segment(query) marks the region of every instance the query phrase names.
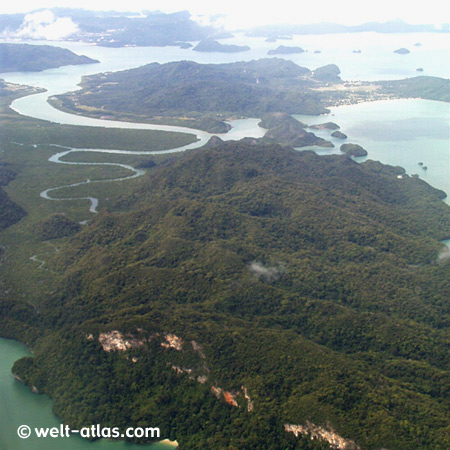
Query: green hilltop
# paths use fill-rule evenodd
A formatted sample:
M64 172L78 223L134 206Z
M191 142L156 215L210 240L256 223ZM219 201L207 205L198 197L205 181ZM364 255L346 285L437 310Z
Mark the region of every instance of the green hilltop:
M5 72L39 71L68 65L91 64L100 62L85 56L79 56L69 50L58 47L47 45L14 44L4 43L0 43L0 73Z
M450 208L441 200L445 194L414 177L397 177L403 170L371 161L359 165L346 156L320 156L271 144L231 142L213 148L194 151L150 167L147 176L131 195L124 195L110 211L104 210L89 225L66 241L50 266L59 275L53 293L40 300L38 313L23 303L4 307L3 334L29 342L35 355L18 361L12 369L23 381L52 397L56 414L71 427L100 423L105 426L159 425L164 437L176 438L183 449L220 448L326 449L326 443L296 436L285 429L287 424L316 424L337 434L363 448L434 449L448 447L448 333L448 262L438 264L439 240L450 235Z

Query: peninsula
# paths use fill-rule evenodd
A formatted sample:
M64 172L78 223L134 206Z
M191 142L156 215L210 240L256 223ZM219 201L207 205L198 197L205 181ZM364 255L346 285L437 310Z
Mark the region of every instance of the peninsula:
M69 50L58 47L47 45L13 44L5 43L0 43L0 72L40 71L52 68L55 68L67 65L93 64L100 62L85 56L79 56Z

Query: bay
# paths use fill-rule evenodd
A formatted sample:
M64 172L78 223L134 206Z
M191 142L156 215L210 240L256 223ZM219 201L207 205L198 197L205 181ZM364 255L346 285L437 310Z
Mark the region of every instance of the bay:
M333 138L330 130L313 130L316 134L333 142L335 149L331 150L321 150L320 154L340 153L339 148L344 142L356 143L364 147L368 152L367 158L355 158L359 161L370 159L379 161L386 164L404 167L409 175L416 174L422 179L434 187L443 190L447 195L446 202L450 204L450 104L442 102L416 99L405 99L360 103L362 104L340 106L331 109L329 115L317 116L294 115L298 120L309 125L332 121L340 126L340 130L349 137L345 140Z
M59 450L63 448L74 450L132 450L136 449L161 450L173 450L173 445L157 443L150 445L135 445L120 441L114 442L102 439L92 442L77 436L53 438L39 438L32 434L28 439L22 439L17 436L17 428L22 425L28 425L32 429L36 427L59 427L61 423L53 413L51 399L45 395L36 395L28 388L14 378L10 370L15 361L25 356L30 356L28 349L22 344L16 341L0 338L0 403L1 407L0 422L0 449L5 450ZM158 426L156 423L148 426Z

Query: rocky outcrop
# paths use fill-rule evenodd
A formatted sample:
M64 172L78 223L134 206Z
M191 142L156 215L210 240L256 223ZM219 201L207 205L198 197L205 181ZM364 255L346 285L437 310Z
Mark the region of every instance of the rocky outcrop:
M248 391L246 387L245 386L241 386L241 390L243 391L244 396L247 401L247 411L250 412L254 410L254 404L249 395L248 396Z
M167 348L172 348L178 351L182 351L183 340L179 337L174 334L166 334L165 337L165 342L161 342L161 346Z
M143 346L146 339L138 339L132 336L125 337L118 330L113 330L113 331L104 333L100 333L98 339L103 349L108 352L113 351L125 351L132 348L138 348ZM91 335L86 337L89 341Z
M247 403L247 411L250 412L254 410L254 405L249 395L246 386L241 386L241 391L224 391L221 387L211 386L211 390L214 395L219 399L223 398L230 406L236 407L240 407L237 401L237 398L242 395L243 395Z
M301 435L308 436L312 439L322 440L328 442L332 448L340 450L360 450L360 448L353 440L345 439L339 435L329 426L325 427L320 427L308 421L307 420L306 425L301 425L285 424L284 427L286 432L292 432L297 438Z

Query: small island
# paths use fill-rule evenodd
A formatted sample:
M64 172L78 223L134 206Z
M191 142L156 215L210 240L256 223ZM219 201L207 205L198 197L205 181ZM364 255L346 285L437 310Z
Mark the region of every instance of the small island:
M341 139L347 139L347 135L343 133L340 131L335 131L330 135L333 137Z
M348 143L346 144L341 145L340 150L344 153L350 156L357 157L366 156L369 154L368 153L363 147L359 146L361 145Z
M396 50L395 49L394 53L399 54L408 54L411 52L408 49L404 48L400 48Z
M268 55L277 55L284 54L282 55L292 54L296 54L303 53L305 50L300 47L292 47L280 45L280 46L275 49L270 50L268 51Z
M341 127L335 123L333 122L328 122L320 124L312 125L308 128L320 130L323 129L333 130L337 130Z
M244 46L235 45L223 44L213 39L207 39L198 43L193 49L194 51L203 52L212 52L233 53L242 52L250 50L250 47L246 45Z

